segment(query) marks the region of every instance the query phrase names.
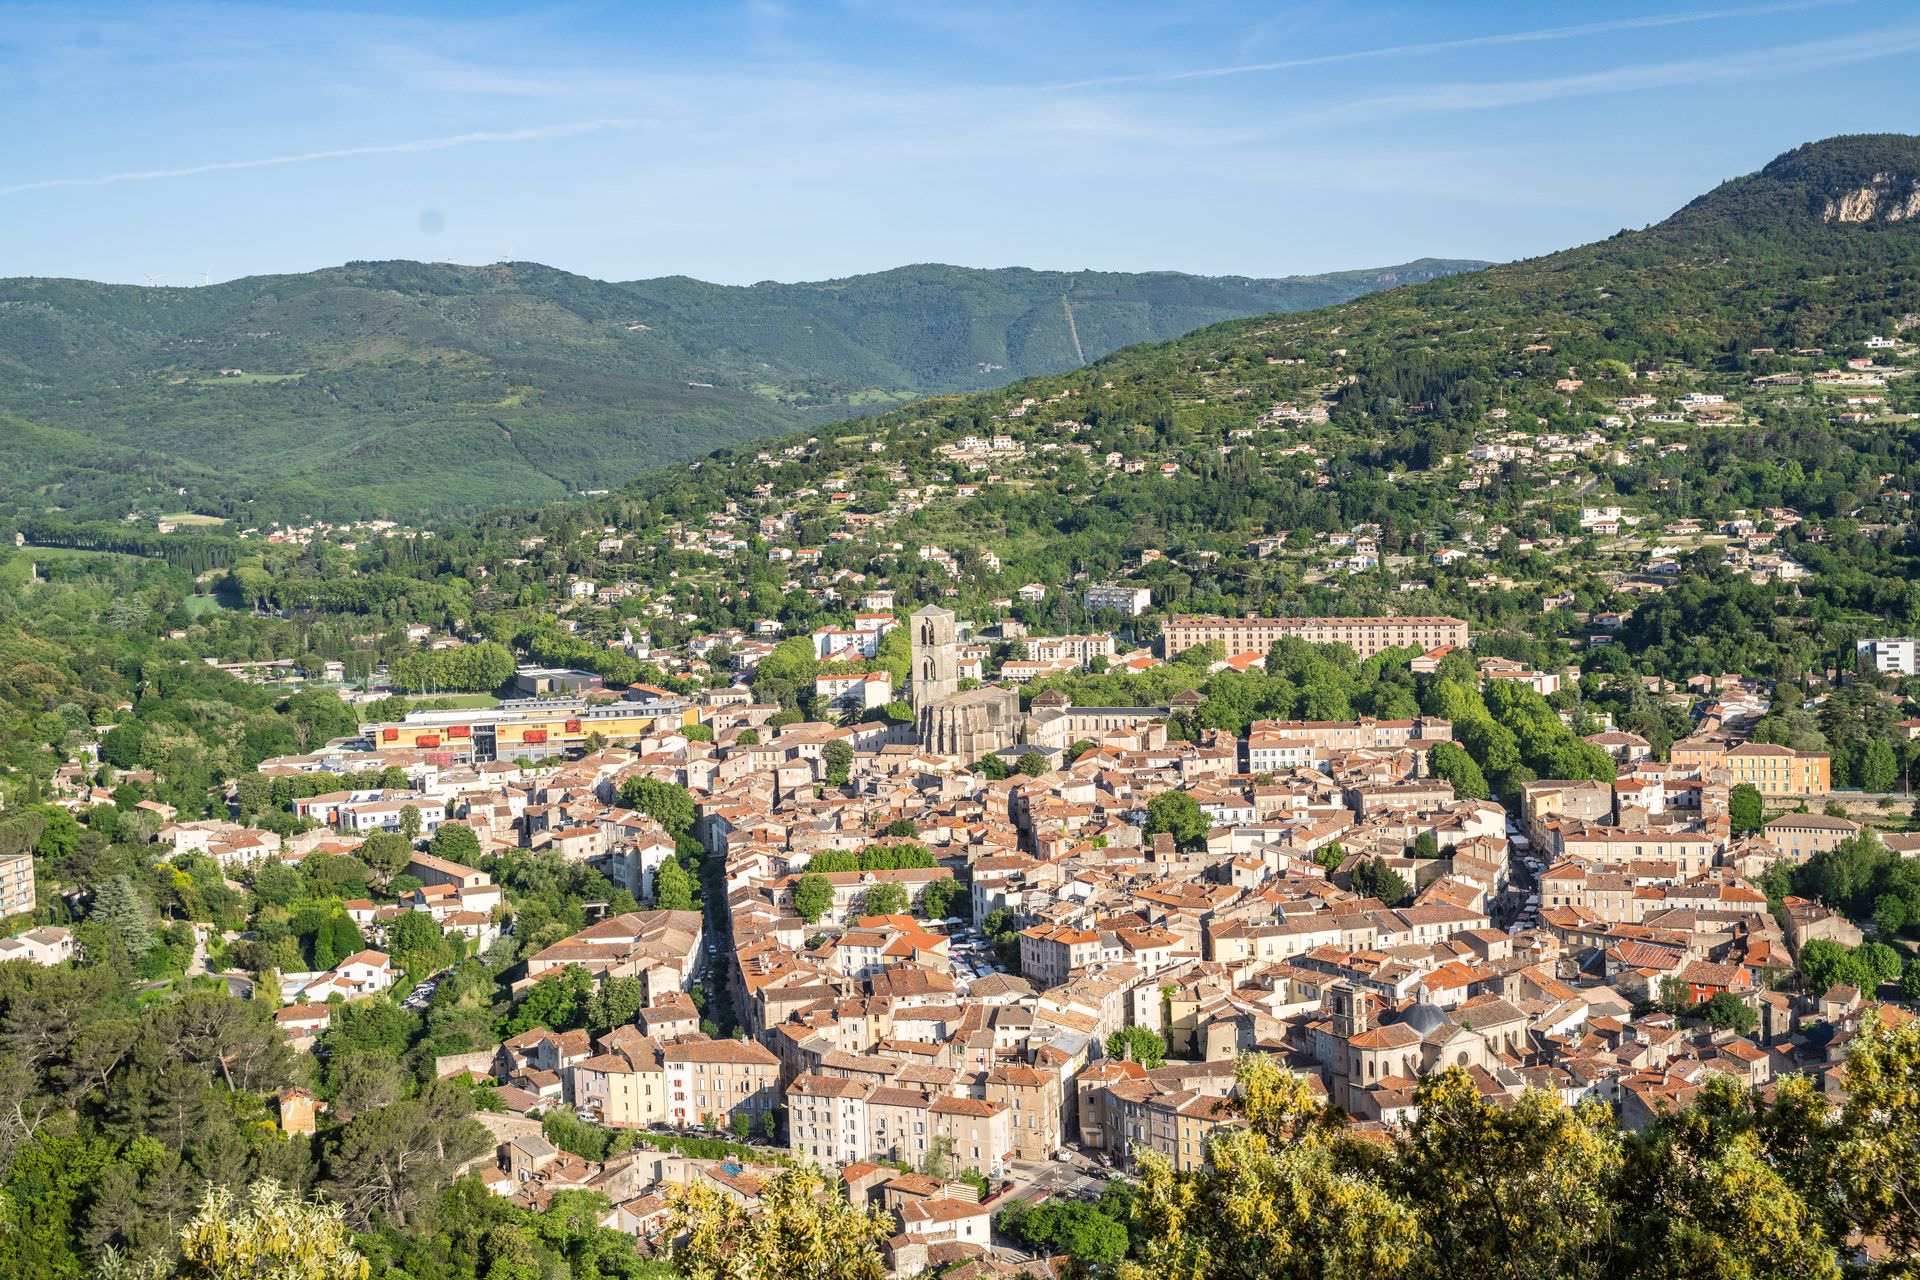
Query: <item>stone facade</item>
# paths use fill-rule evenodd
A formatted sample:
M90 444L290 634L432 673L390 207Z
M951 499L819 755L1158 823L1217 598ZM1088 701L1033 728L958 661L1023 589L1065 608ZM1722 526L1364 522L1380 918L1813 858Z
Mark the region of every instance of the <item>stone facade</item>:
M917 722L921 744L930 752L972 760L1019 743L1022 720L1018 694L1012 690L989 686L952 696L917 711Z
M954 695L958 690L958 648L953 611L930 604L915 612L910 618L911 688L915 708L924 710Z
M955 614L940 606L927 606L915 612L910 620L912 686L918 740L928 752L971 760L1019 743L1022 718L1017 692L992 686L958 693L958 645L955 632Z

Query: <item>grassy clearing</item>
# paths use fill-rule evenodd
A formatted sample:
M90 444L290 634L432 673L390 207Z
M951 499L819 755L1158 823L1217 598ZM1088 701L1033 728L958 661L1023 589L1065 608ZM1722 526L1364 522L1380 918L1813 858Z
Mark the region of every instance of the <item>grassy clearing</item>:
M203 377L194 381L195 386L227 386L277 383L297 381L305 377L305 373L254 373L244 372L236 375L215 375Z
M410 696L410 700L440 704L449 709L464 709L491 708L499 705L499 699L491 694L475 693L467 694Z
M851 393L846 400L847 404L856 406L904 403L917 398L916 393L908 391L868 388Z

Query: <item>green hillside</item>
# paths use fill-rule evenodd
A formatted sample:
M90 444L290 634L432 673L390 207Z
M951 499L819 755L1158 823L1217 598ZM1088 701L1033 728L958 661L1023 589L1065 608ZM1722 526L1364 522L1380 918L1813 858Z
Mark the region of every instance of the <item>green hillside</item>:
M1310 312L1226 322L1167 343L1128 347L1087 368L971 395L932 399L793 439L723 450L694 470L667 468L607 500L539 515L541 525L571 530L613 524L646 537L645 585L677 593L702 575L702 557L666 548L717 510L785 511L802 545L827 545L824 569L886 574L905 599L935 599L957 586L956 607L990 622L1021 584L1120 581L1150 587L1157 608L1210 612L1454 613L1498 631L1540 666L1567 660L1571 611L1636 609L1629 651L1648 672L1822 670L1860 636L1920 626L1920 560L1907 536L1910 494L1920 490L1920 379L1912 375L1920 317L1920 221L1898 218L1827 219L1825 207L1876 186L1907 193L1920 176L1920 139L1890 135L1819 143L1721 188L1655 226L1575 249ZM1807 576L1793 580L1648 575L1665 525L1745 518L1760 526ZM771 614L798 631L828 616L773 567L741 569L707 560L708 626L738 625ZM1643 535L1584 538L1581 509L1619 505L1645 519ZM1382 564L1364 572L1340 566L1329 536L1359 529L1378 539ZM995 557L952 578L939 563L887 552L895 544ZM1057 630L1091 625L1069 591L1051 591L1039 622ZM1021 451L1018 462L956 457L960 440L1004 435ZM864 537L833 543L850 510L878 521ZM1849 360L1873 362L1871 387L1842 385ZM574 568L597 579L625 571L585 552ZM1672 542L1684 552L1719 550L1694 532ZM1468 558L1447 568L1428 559L1448 547ZM1284 552L1255 546L1285 532Z
M1105 434L1128 422L1165 438L1217 445L1223 427L1249 421L1273 401L1325 402L1333 426L1360 435L1383 469L1459 446L1489 414L1527 434L1592 422L1610 395L1699 373L1726 378L1833 362L1868 337L1920 325L1920 137L1862 134L1801 147L1754 174L1722 184L1658 224L1569 250L1368 296L1320 310L1226 321L1166 342L1122 349L1083 371L1044 377L975 396L919 402L843 429L861 437L884 432L921 451L978 428L1021 398L1071 393L1073 413ZM1582 384L1578 394L1554 387L1571 373ZM1840 216L1848 200L1872 216Z
M24 512L56 506L79 515L118 516L157 489L177 491L163 509L185 505L234 517L413 515L556 497L619 484L644 468L734 441L860 413L927 393L970 390L1080 365L1127 344L1168 338L1228 317L1312 307L1482 264L1424 259L1401 267L1274 280L915 266L840 281L729 287L679 277L611 284L524 262L474 268L409 262L358 263L303 275L248 278L203 288L145 288L37 278L0 281L0 407L20 421L0 428L8 469L0 504ZM44 448L34 429L79 432L81 440Z

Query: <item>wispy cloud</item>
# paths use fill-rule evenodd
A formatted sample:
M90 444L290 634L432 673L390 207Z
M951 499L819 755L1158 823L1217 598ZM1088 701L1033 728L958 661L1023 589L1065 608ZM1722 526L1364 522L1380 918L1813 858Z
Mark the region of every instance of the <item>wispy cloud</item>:
M1528 105L1571 98L1642 91L1807 72L1862 63L1920 51L1920 26L1906 25L1864 31L1848 36L1704 58L1627 65L1580 74L1512 81L1435 84L1403 92L1353 100L1292 118L1295 125L1311 121L1380 119L1437 111L1470 110Z
M564 123L513 130L473 132L423 139L312 151L286 155L213 162L172 168L122 172L82 177L51 178L0 186L0 197L50 189L100 187L128 183L182 178L215 173L286 166L367 156L429 152L476 145L524 142L564 138L599 132L637 128L650 123L643 118L619 117Z
M1742 7L1648 15L1526 31L1494 33L1471 37L1352 50L1266 62L1181 70L1167 70L1064 82L1046 87L1053 89L1076 89L1203 80L1294 70L1358 61L1430 54L1480 48L1564 40L1630 31L1780 14L1855 3L1859 0L1786 0L1782 2Z

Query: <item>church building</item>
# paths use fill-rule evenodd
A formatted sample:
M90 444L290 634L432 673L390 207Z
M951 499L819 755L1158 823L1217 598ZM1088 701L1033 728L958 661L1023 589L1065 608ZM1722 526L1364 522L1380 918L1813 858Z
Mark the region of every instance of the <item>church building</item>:
M959 691L958 667L959 657L955 614L942 606L928 605L910 617L911 672L910 685L919 741L928 752L970 760L1018 744L1023 717L1016 691L991 685L963 692Z

